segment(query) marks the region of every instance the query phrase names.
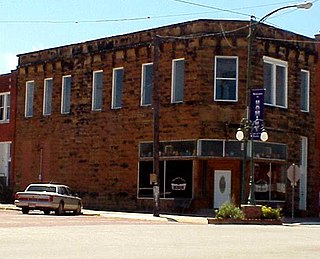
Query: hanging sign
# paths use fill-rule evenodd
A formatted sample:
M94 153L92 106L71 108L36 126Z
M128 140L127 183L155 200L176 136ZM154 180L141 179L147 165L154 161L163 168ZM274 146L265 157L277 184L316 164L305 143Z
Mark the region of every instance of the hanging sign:
M264 110L264 89L251 89L250 100L250 120L252 124L251 131L251 139L256 140L260 140L260 136L263 128Z

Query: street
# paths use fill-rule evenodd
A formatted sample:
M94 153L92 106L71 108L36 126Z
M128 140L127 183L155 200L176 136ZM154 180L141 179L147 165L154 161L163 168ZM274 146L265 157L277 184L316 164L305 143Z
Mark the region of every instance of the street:
M59 216L51 215L47 216L40 213L33 213L25 215L18 211L0 211L0 252L1 258L169 258L299 258L320 258L320 225L265 226L243 225L218 225L186 224L170 222L146 221L134 219L118 219L95 216Z

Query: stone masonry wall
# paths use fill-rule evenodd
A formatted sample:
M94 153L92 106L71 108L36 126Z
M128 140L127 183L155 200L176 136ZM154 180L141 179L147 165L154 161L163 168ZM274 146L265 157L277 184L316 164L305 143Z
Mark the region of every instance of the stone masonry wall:
M138 146L140 141L152 141L152 107L140 107L141 81L141 64L153 62L152 34L156 33L162 36L170 35L174 36L208 34L212 35L179 39L171 38L163 38L160 48L159 73L160 115L160 140L198 139L202 138L219 139L226 138L225 126L227 121L231 125L236 125L240 122L245 106L246 57L247 53L246 37L247 33L247 23L236 21L217 21L201 20L156 29L66 46L25 54L19 56L15 171L16 187L22 189L30 182L38 181L40 166L40 156L42 152L43 180L67 183L83 196L85 204L92 207L122 209L137 209ZM289 91L289 110L267 108L266 124L270 131L270 141L285 143L289 145L289 160L293 161L296 156L296 141L301 134L309 137L311 146L315 140L313 127L315 110L313 98L309 114L297 113L298 98L296 94L299 86L297 71L302 68L307 69L314 73L314 53L304 54L310 46L303 46L302 53L298 53L295 46L267 41L258 45L259 49L257 56L268 55L289 60L290 64ZM234 103L213 103L214 55L239 56L239 101ZM185 58L185 83L183 104L170 104L172 61L176 58ZM111 104L112 68L124 67L124 74L122 108L114 110L110 108ZM91 111L92 73L97 70L103 70L103 111L95 112ZM61 115L61 82L64 75L72 75L71 106L70 114ZM43 98L43 79L53 77L52 112L49 116L42 116ZM35 80L34 111L32 118L24 118L25 86L27 80ZM257 58L253 78L255 86L263 84L262 78L263 64ZM310 149L310 177L309 182L312 186L313 162L313 155ZM221 28L226 31L242 28L239 32L231 34L221 34ZM314 83L312 78L311 85L311 97L314 92ZM285 55L281 55L278 45L284 48ZM301 39L300 35L290 34L294 39ZM278 32L280 36L287 36L288 32ZM232 139L236 129L232 128L230 135ZM305 61L298 65L296 61L301 59ZM194 190L196 195L202 190Z

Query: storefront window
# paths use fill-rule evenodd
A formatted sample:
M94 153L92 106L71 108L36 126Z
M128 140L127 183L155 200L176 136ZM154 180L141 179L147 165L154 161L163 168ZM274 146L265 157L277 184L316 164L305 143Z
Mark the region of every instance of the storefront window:
M159 155L162 157L166 157L179 156L183 157L190 156L196 156L197 152L196 147L196 141L194 140L187 140L185 141L172 141L160 142L159 147ZM146 157L144 158L152 157L153 155L153 145L152 141L147 143L140 143L140 157Z
M193 189L192 175L193 167L192 160L172 160L168 161L161 161L159 166L160 182L160 198L192 198L192 187ZM138 198L153 198L153 187L150 181L150 175L153 169L153 161L140 161L139 166L139 179Z
M257 201L284 201L286 192L286 167L284 164L266 163L262 163L258 162L260 163L255 163L254 171L255 187L255 197Z

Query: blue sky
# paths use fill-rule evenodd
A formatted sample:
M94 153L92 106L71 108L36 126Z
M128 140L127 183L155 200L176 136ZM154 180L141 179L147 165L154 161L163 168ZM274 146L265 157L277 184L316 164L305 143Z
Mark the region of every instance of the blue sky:
M300 3L304 1L266 0L148 0L29 0L0 0L0 74L7 73L16 68L17 62L16 55L37 50L44 49L111 36L192 20L203 18L210 19L226 19L249 20L251 15L261 18L266 14L280 7ZM272 16L266 21L271 25L307 36L312 37L320 31L320 0L311 0L313 7L308 10L289 8Z

